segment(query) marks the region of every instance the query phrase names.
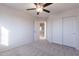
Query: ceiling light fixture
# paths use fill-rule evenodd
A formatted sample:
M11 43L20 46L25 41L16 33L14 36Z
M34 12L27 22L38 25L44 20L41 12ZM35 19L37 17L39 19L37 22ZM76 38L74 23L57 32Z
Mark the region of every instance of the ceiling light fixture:
M39 3L36 7L36 11L38 12L42 12L43 10L43 6L40 4Z

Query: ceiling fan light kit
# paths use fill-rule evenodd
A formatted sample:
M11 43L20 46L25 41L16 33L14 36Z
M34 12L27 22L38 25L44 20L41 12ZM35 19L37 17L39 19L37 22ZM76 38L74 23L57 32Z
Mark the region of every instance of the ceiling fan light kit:
M42 12L43 10L43 6L38 4L36 7L36 11L38 12Z

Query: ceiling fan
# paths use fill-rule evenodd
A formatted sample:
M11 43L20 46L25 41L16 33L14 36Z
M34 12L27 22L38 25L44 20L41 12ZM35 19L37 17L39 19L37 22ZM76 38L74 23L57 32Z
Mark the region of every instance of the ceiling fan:
M39 15L39 13L43 11L49 13L50 13L50 11L45 9L45 7L49 6L50 5L54 3L44 3L46 4L40 3L35 3L33 4L37 7L35 8L25 9L28 10L36 10L37 11L37 15Z

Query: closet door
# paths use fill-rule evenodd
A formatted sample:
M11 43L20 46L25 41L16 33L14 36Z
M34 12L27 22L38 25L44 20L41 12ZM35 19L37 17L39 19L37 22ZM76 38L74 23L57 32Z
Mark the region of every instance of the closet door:
M63 19L63 23L62 21L63 25L62 23L63 27L63 44L71 47L76 47L76 21L75 17L66 17L64 18Z

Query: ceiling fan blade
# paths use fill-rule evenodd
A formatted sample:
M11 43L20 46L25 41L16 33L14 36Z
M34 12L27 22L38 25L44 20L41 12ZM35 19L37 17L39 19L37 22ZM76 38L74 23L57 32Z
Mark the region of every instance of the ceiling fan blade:
M54 3L47 3L42 6L45 7L46 7Z
M37 5L37 3L34 3L34 5Z
M51 12L45 9L42 10L48 13L49 13Z
M37 12L37 15L39 15L39 12Z
M37 8L31 8L29 9L25 9L28 10L35 10Z

